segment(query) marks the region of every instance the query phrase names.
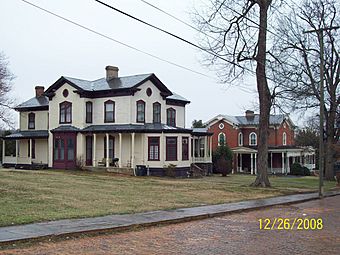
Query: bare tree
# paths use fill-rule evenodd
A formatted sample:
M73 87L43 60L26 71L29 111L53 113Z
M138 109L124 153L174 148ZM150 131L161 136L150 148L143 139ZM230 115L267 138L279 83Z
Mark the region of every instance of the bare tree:
M320 91L319 87L320 81L320 42L317 34L304 33L304 31L312 29L316 30L321 29L335 27L340 25L340 18L337 12L340 7L338 2L334 0L306 0L287 16L280 19L280 25L277 31L280 39L276 40L275 45L275 52L277 56L274 73L277 72L276 79L279 84L284 84L284 86L277 85L276 95L278 100L283 100L293 110L298 110L315 109L320 107ZM325 114L324 134L325 148L325 178L329 180L333 180L334 148L334 144L338 141L339 135L336 128L338 112L340 100L340 61L339 54L340 46L339 41L340 37L338 31L332 29L324 30L324 66L325 102L323 106Z
M12 73L9 71L8 67L8 63L4 54L0 52L0 121L6 125L8 126L12 126L13 122L11 112L13 104L13 100L10 98L9 93L11 92L12 88L12 81L14 77Z
M268 85L266 73L266 63L268 55L267 44L267 25L270 18L269 15L276 7L273 2L280 4L282 1L262 0L210 0L208 6L202 6L202 12L196 11L196 19L200 30L207 36L201 40L201 46L214 54L213 58L208 54L205 63L216 68L219 76L224 82L233 82L241 79L246 75L256 75L257 89L259 100L260 116L258 132L258 155L257 168L259 173L252 185L266 187L271 186L267 175L268 161L268 144L267 144L269 124L269 117L272 104L272 95ZM257 70L253 70L255 64Z

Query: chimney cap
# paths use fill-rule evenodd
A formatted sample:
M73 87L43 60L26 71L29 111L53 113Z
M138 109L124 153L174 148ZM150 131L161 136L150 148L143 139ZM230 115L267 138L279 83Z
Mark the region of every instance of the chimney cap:
M111 65L105 67L107 68L104 68L108 71L109 70L115 71L119 71L119 68L115 66L109 66Z

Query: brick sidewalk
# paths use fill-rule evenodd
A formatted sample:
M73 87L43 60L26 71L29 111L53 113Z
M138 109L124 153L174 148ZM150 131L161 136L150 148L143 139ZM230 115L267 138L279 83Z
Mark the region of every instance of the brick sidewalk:
M41 238L57 236L64 236L72 234L78 234L91 232L128 229L138 226L147 226L160 224L181 222L224 215L230 213L266 207L270 206L302 202L319 198L317 193L309 193L307 194L300 194L270 198L254 200L223 204L180 209L163 211L156 211L141 213L121 215L110 215L101 217L78 219L62 220L30 224L5 227L0 227L0 244L6 244L18 241L27 241ZM325 195L330 196L340 195L340 192L330 192Z

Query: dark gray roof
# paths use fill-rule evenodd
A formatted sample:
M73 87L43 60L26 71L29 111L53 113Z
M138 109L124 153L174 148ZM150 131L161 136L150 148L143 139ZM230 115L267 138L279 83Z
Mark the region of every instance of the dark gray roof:
M133 132L140 133L155 132L176 133L190 133L193 131L190 129L180 128L176 127L172 127L164 124L156 123L146 123L144 124L122 124L100 125L92 125L87 127L82 130L82 132Z
M32 138L36 139L43 138L48 138L49 134L47 130L37 130L33 131L20 131L16 133L11 134L3 138L6 139L25 139Z
M201 136L213 135L213 133L209 132L208 133L208 128L195 128L191 129L193 130L192 134L194 135Z
M240 116L234 116L238 123L236 124L243 125L258 125L259 123L259 114L255 114L253 118L252 117ZM269 124L272 125L280 125L283 121L285 118L285 116L283 115L270 115Z
M190 102L190 101L183 97L177 94L172 92L173 95L167 97L167 99L169 99L181 101Z
M141 75L137 75L115 78L114 78L108 81L104 78L92 81L85 80L69 77L64 76L64 78L68 80L80 88L87 91L97 91L115 89L122 89L131 88L142 82L146 79L150 77L152 74L139 74Z
M49 101L48 97L44 96L40 96L42 97L34 97L22 103L15 107L16 111L17 110L28 108L43 107L48 107L49 103Z
M80 129L71 125L63 125L61 126L60 126L56 128L51 130L51 132L75 132L80 131Z

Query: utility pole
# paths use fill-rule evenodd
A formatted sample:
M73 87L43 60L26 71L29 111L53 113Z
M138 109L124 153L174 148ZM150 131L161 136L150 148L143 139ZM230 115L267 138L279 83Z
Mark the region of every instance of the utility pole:
M324 49L323 32L329 30L339 29L340 27L338 26L336 27L320 28L318 29L306 31L303 33L317 33L320 49L320 89L319 87L320 93L320 119L319 117L320 125L319 146L319 197L322 198L324 193L323 188L324 190L323 183L324 159L324 104Z

